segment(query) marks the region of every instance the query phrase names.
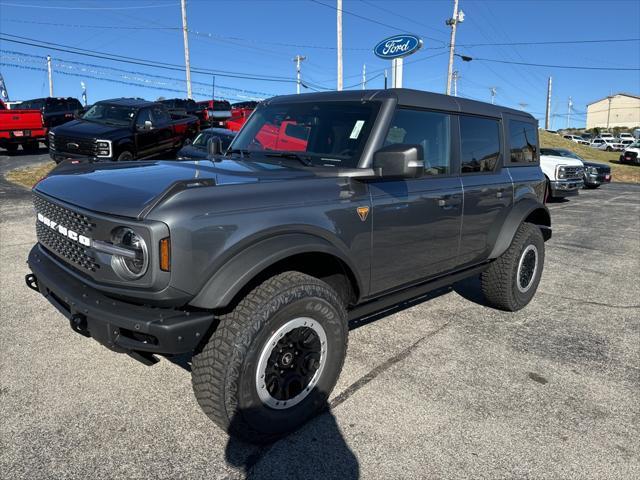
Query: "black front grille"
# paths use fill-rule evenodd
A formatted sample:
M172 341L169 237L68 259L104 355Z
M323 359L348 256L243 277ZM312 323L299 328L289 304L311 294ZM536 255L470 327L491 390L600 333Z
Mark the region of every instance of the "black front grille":
M97 145L94 139L82 139L59 135L54 135L50 140L50 146L54 151L80 155L95 156L97 153Z
M39 243L59 257L83 269L94 272L100 268L89 248L72 239L47 225L39 219L36 222L36 232ZM95 225L89 217L52 203L34 195L34 203L36 212L46 219L78 234L91 238L91 233Z
M92 230L95 226L91 218L83 214L70 210L48 201L38 196L34 196L34 204L36 212L41 214L56 223L74 231L79 234L89 236Z

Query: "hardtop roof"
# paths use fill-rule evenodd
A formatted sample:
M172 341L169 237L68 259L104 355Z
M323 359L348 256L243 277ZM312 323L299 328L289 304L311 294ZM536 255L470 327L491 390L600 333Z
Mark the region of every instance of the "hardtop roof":
M288 95L274 97L265 101L266 104L273 104L289 102L336 101L368 101L395 98L400 106L404 106L457 112L495 117L500 117L504 114L511 114L535 122L535 118L526 112L498 105L457 97L417 90L401 88L402 89L358 90L336 91Z

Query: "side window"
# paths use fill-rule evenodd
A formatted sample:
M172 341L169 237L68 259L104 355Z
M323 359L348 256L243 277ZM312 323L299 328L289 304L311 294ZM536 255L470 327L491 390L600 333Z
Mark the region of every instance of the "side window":
M151 116L151 112L149 108L144 108L139 111L136 121L136 126L140 126L140 127L144 126L145 122L145 121L149 121L153 122Z
M154 124L160 125L164 125L170 122L171 118L170 115L162 108L157 106L152 108L152 113Z
M399 144L417 144L423 146L425 175L438 175L449 174L451 170L450 145L450 115L441 113L402 109L398 109L395 113L385 141L384 145Z
M460 123L461 151L461 169L462 173L473 173L494 171L500 157L500 136L499 121L491 119L463 116L460 116Z
M537 138L535 126L530 123L512 120L509 123L510 161L514 163L536 163L538 159ZM571 139L571 136L564 136L567 138Z

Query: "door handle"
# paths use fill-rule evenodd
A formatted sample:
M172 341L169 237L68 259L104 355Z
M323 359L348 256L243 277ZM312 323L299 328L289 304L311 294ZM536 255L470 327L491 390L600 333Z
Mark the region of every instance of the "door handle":
M443 198L438 198L437 203L439 207L445 209L449 209L454 208L461 204L461 200L458 198L449 197L445 197Z
M502 191L498 191L496 194L497 199L498 198L502 198L503 194Z

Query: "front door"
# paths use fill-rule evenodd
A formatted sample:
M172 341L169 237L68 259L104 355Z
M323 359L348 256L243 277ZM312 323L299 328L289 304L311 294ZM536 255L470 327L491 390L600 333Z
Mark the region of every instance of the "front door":
M452 118L449 114L400 108L396 111L384 145L396 143L421 145L424 153L425 173L420 179L383 179L371 181L372 224L371 294L376 294L435 276L453 268L457 261L461 224L462 202L462 185L453 161L451 137Z

